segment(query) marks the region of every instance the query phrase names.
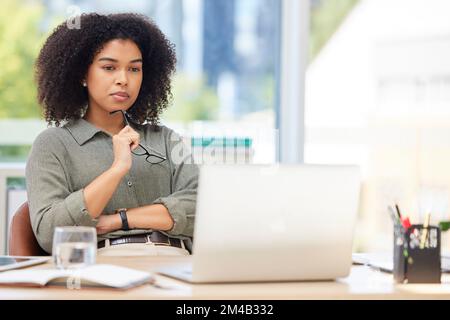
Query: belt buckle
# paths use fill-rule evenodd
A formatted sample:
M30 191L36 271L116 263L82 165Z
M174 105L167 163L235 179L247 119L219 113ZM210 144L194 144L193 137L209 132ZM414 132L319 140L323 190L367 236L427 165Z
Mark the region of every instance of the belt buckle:
M151 244L154 242L151 241L150 234L146 234L147 241L146 244Z
M121 237L119 238L113 240L115 240L113 245L117 245L129 243L128 238L124 237L123 238Z
M158 242L153 242L151 238L151 234L147 234L146 236L147 240L147 244L160 245L167 245L169 244Z
M155 245L170 246L171 246L170 242L170 238L168 237L167 236L168 242L156 242L152 241L151 236L151 234L153 234L153 231L150 235L149 233L147 236L150 242L154 244Z

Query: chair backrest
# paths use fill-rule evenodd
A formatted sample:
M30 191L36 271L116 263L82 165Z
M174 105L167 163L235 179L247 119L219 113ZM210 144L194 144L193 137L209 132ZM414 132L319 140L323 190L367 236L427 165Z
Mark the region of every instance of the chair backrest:
M20 206L14 215L12 219L10 228L9 247L9 255L20 256L43 256L48 255L40 246L35 236L31 226L28 203L26 202Z

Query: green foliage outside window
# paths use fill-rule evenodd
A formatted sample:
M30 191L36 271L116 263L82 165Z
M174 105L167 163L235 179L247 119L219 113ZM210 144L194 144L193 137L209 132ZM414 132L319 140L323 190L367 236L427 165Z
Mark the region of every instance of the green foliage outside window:
M0 12L0 61L2 61L2 66L0 69L0 118L36 118L40 117L41 112L36 101L36 88L34 84L34 61L44 40L44 34L39 30L39 26L42 21L44 9L38 2L27 2L26 5L21 1L9 0L3 0Z
M10 145L6 146L0 145L0 162L18 162L25 161L31 149L31 145Z
M343 21L358 2L359 0L317 0L315 1L311 1L310 34L310 51L309 56L311 61L313 60L339 27Z
M177 74L174 78L172 83L173 103L163 114L163 118L170 121L188 122L194 120L211 120L217 117L219 103L218 98L214 90L204 85L204 80L200 78L198 79L194 79L187 77L182 74Z

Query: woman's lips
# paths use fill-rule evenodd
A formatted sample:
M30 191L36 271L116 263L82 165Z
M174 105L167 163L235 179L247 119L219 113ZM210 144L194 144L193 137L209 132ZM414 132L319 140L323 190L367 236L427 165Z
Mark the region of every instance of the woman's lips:
M114 100L118 102L123 102L129 99L129 96L128 95L118 94L113 94L111 95Z

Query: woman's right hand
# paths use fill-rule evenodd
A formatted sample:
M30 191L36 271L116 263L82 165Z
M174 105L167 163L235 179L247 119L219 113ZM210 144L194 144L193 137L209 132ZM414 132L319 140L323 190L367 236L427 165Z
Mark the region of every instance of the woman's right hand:
M135 149L139 146L140 138L139 134L133 129L129 126L125 126L120 132L112 137L113 144L114 160L112 167L118 170L121 174L125 175L130 169L132 165L132 156L131 151Z

